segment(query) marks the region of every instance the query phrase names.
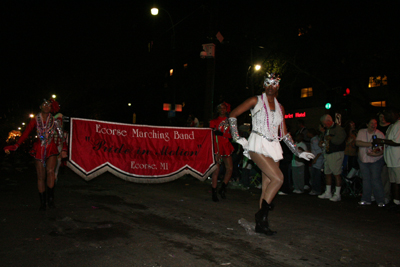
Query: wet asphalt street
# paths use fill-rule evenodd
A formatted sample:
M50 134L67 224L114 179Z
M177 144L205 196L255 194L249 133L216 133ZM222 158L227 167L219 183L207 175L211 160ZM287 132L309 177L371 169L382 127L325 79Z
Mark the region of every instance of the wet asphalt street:
M305 194L298 195L276 196L275 209L270 214L271 228L279 232L272 237L248 232L238 221L250 226L254 225L254 214L257 210L260 190L255 188L249 190L229 189L227 199L214 203L211 199L210 184L188 176L166 184L137 184L124 181L109 174L104 174L87 183L66 167L60 174L55 193L56 209L39 212L39 199L36 187L36 177L33 165L29 164L27 168L14 166L3 168L0 173L0 197L1 201L0 228L0 266L7 266L400 266L400 214L374 205L363 207L357 205L357 199L344 195L341 202L336 203Z

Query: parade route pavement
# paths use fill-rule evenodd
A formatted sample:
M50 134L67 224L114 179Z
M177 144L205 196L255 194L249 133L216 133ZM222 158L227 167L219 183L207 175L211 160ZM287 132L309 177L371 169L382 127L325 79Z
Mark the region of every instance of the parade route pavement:
M271 228L279 233L273 236L266 236L246 230L245 225L254 225L254 215L257 210L261 190L255 188L248 190L228 189L227 198L216 203L212 202L209 182L202 182L188 175L172 182L161 184L141 184L127 182L107 173L87 182L65 167L60 174L55 191L56 209L40 211L35 170L33 164L23 169L2 170L0 174L1 210L0 250L1 266L203 266L396 266L400 266L400 214L374 205L363 207L357 205L358 199L344 195L341 202L333 202L305 194L278 195L275 199L275 209L269 213Z

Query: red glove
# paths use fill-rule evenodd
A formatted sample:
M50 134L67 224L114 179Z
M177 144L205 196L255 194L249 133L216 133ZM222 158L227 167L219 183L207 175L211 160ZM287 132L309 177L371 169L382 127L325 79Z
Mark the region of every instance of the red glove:
M12 145L4 147L4 150L7 154L7 150L8 152L11 151L16 151L18 149L19 145L20 144L14 144L16 145Z

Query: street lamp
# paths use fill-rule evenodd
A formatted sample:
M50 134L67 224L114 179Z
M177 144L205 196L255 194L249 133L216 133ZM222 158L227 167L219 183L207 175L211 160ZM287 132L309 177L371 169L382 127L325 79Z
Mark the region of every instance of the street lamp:
M166 9L162 8L159 8L162 10L166 12L170 20L171 24L171 28L173 32L172 37L172 49L175 49L175 29L174 24L172 18L170 14ZM159 12L159 9L155 7L153 7L150 11L153 16L157 16Z
M253 79L254 73L260 71L261 69L261 65L259 64L255 64L254 66L250 65L248 68L246 75L246 89L249 89L248 82L249 84L249 73L250 75L250 84L251 94L253 97L254 93L254 83ZM253 71L250 70L254 69L253 70Z
M174 24L172 18L170 14L166 9L162 8L159 8L162 10L167 14L171 23L171 27L172 31L171 39L172 57L172 69L170 69L170 77L172 77L172 81L173 99L172 104L175 109L176 99L176 87L175 82L176 82L174 73L175 65L175 52L176 54L175 47L176 40L175 33L175 29ZM152 16L157 16L159 12L159 9L155 7L154 7L150 9ZM174 112L168 114L172 114L171 117L175 116Z
M159 11L158 8L153 7L151 10L151 14L154 15L158 15Z

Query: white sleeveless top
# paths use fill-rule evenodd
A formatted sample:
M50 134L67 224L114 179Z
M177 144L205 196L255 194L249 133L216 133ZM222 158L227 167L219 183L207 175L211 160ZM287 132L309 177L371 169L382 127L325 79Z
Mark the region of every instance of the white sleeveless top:
M249 145L248 150L244 152L244 155L249 158L248 151L250 151L264 155L272 158L276 163L283 158L281 144L280 146L279 130L283 119L283 115L281 110L280 105L276 98L274 99L275 103L275 111L271 111L267 101L268 100L264 92L262 96L258 96L258 101L255 107L251 109L252 119L252 131L248 140ZM266 116L268 111L268 117Z

